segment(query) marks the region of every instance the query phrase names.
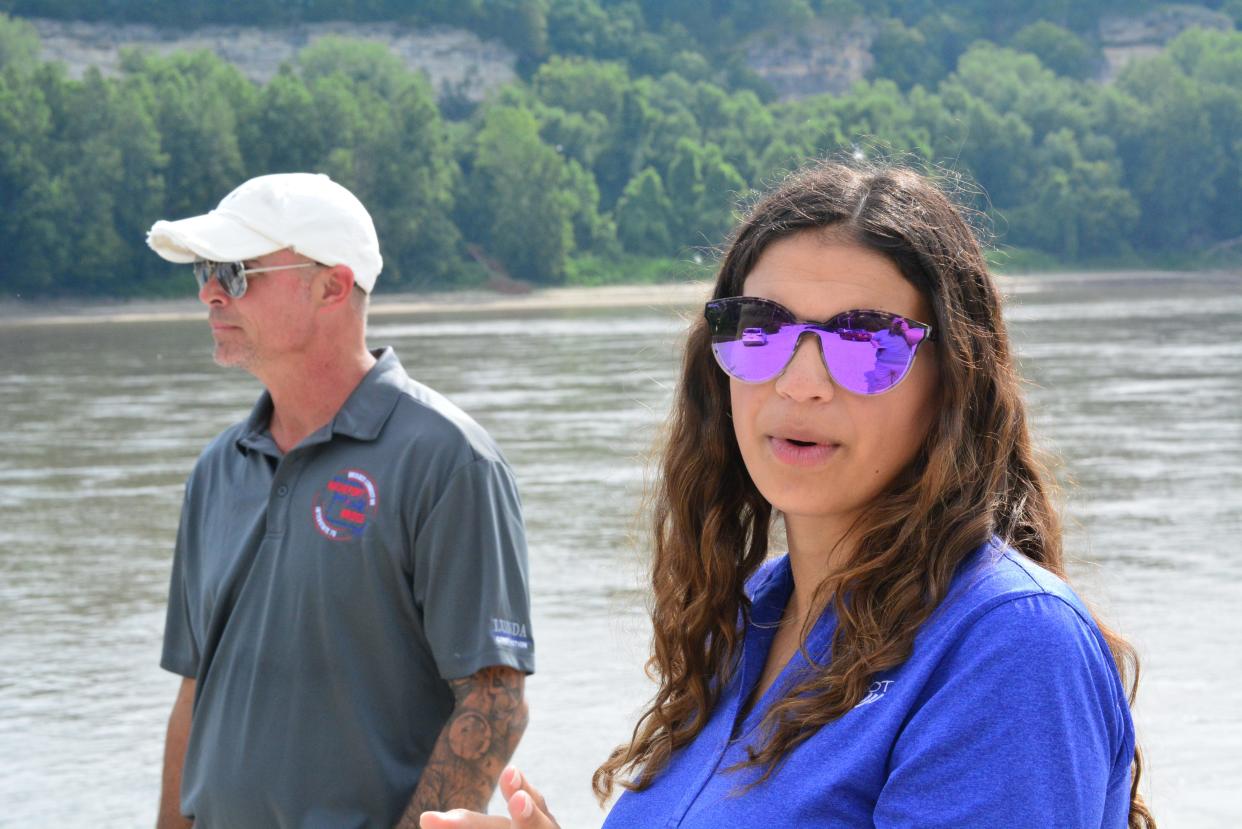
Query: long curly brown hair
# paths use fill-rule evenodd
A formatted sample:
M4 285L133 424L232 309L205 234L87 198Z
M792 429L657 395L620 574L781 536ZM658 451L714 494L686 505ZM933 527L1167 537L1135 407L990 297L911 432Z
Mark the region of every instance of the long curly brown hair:
M933 352L941 374L940 409L917 456L862 513L853 529L859 545L849 565L817 588L819 599L830 597L839 618L829 662L791 690L765 714L768 738L743 764L762 768L764 780L787 754L819 728L851 710L866 695L872 675L901 665L911 655L915 633L945 596L958 563L993 535L1064 579L1061 525L1053 500L1055 484L1033 446L997 289L966 215L930 177L899 166L865 167L823 161L790 176L754 205L735 231L718 272L713 298L742 295L744 280L772 241L814 228L886 255L929 301L941 342ZM743 462L731 422L728 378L714 364L706 322L701 317L689 329L681 375L661 454L653 500L654 548L651 562L653 650L647 666L659 689L637 724L630 742L617 748L594 774L593 787L602 802L618 783L632 790L646 789L678 748L689 744L703 728L739 657L743 629L737 621L750 613L743 585L767 557L773 509L756 488ZM1133 701L1139 670L1135 651L1121 636L1099 625ZM1138 792L1143 761L1137 750L1133 761L1129 826L1154 829L1155 823Z

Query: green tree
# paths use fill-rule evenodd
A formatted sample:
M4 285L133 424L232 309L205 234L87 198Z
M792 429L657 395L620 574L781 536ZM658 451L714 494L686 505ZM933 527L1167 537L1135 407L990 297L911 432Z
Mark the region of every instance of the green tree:
M609 253L615 249L617 230L611 217L600 211L600 193L592 174L574 159L568 159L564 169L561 193L573 227L574 250L584 252Z
M981 42L963 54L953 74L941 86L939 91L943 96L947 89L961 89L983 101L1000 114L1015 114L1032 129L1033 139L1038 142L1048 133L1064 128L1081 133L1089 127L1091 103L1093 96L1092 87L1057 75L1042 65L1037 57Z
M850 95L833 102L833 109L844 133L848 136L852 145L862 147L876 145L900 153L914 153L926 159L931 151L932 137L926 125L918 121L907 99L891 80L858 83Z
M721 149L713 144L701 145L683 137L678 143L676 152L668 167L665 179L668 196L673 206L673 230L675 240L682 244L696 246L714 246L720 243L733 223L732 205L747 191L745 181L724 158Z
M165 198L165 176L169 158L163 149L154 114L156 107L150 86L145 84L128 84L123 80L114 83L114 93L108 117L108 141L118 149L120 166L114 190L114 218L116 231L126 247L128 257L114 278L123 281L132 275L135 286L141 286L142 292L179 293L183 290L166 282L168 268L140 243L153 222L163 217Z
M461 235L452 221L455 181L460 177L444 135L430 87L421 76L411 75L409 85L388 104L390 117L382 122L376 112L376 127L358 143L352 177L347 181L375 212L378 231L392 267L385 279L388 284L415 286L451 280L457 261L456 249Z
M168 272L146 256L140 241L162 207L162 168L166 162L143 92L103 78L96 70L89 71L81 82L68 79L61 64L43 64L20 74L11 68L2 74L4 119L0 123L0 191L6 218L1 240L13 270L2 278L6 290L38 293L128 295L154 290L160 294L178 291L163 278Z
M548 51L547 30L547 0L489 0L486 7L483 32L495 34L518 52L531 65L535 65L546 56Z
M997 13L995 9L971 15L955 14L940 3L929 3L927 11L918 20L916 27L923 36L929 53L948 71L957 65L960 58L976 41L988 38L988 23L995 20ZM941 76L934 76L923 82L927 87L939 80Z
M693 84L690 91L689 110L694 117L705 140L720 146L725 158L744 179L748 180L756 173L759 157L777 135L777 124L773 114L752 90L742 90L730 93L713 84L701 81Z
M621 116L626 94L632 82L624 66L616 63L554 57L540 67L531 80L531 85L537 97L546 104L579 114L598 113L614 124Z
M1001 207L1020 204L1032 172L1032 153L1035 145L1034 130L1017 113L1009 112L1003 114L959 85L942 84L938 99L941 110L934 116L944 124L943 132L930 131L938 143L934 158L955 159L955 165L964 165L986 192L991 202Z
M670 230L674 222L674 208L664 190L663 183L657 171L648 166L627 184L616 207L617 237L627 253L655 256L666 256L675 251Z
M387 49L371 44L325 38L299 55L311 103L302 117L289 113L285 137L295 144L304 133L308 147L322 148L300 160L309 169L324 171L353 191L373 214L385 259L383 289L396 286L413 287L450 281L459 259L457 251L460 235L452 220L454 194L460 174L431 89L424 76L407 71ZM290 92L280 94L298 103L303 98L289 78Z
M759 189L764 189L785 175L800 167L806 161L803 151L787 142L782 138L778 138L766 146L763 153L756 162L756 168L751 177L752 184Z
M947 69L938 51L931 49L923 32L916 28L908 27L898 20L890 19L881 23L871 45L871 52L874 62L868 76L873 79L884 78L892 81L904 90L920 85L932 87L947 74Z
M596 60L623 62L633 74L661 74L676 64L684 67L694 62L697 44L681 27L666 27L657 31L650 29L638 2L601 3L597 0L555 0L548 9L547 20L548 43L551 53L584 57Z
M1129 187L1138 199L1142 212L1139 239L1144 248L1160 250L1181 250L1202 246L1222 237L1222 221L1236 220L1239 184L1233 146L1221 135L1228 124L1237 124L1242 104L1237 95L1200 83L1188 76L1170 53L1129 65L1118 79L1110 105L1128 100L1137 117L1120 117L1110 126L1125 166ZM1227 207L1224 218L1215 214L1221 206ZM1229 137L1236 143L1237 132Z
M838 102L833 96L823 95L800 101L774 105L773 109L777 124L777 138L793 149L797 158L808 158L830 154L841 149L849 143L838 113Z
M0 258L0 287L5 293L20 294L44 293L54 290L58 279L69 266L63 243L65 229L58 223L64 202L57 182L51 179L42 155L52 140L52 116L44 94L34 79L10 66L0 71L0 214L5 218L0 224L0 250L6 252Z
M106 80L94 69L80 82L65 83L52 115L59 132L55 144L63 148L55 162L55 175L73 199L63 206L62 222L75 231L67 239L73 263L60 282L68 290L111 295L131 295L144 292L179 293L190 283L175 285L166 282L168 269L142 249L141 240L162 209L162 175L167 160L160 148L158 135L141 90Z
M1089 160L1075 137L1067 128L1046 135L1034 154L1038 171L1021 206L1007 212L1008 241L1050 252L1064 259L1076 260L1082 257L1115 254L1126 250L1139 218L1139 207L1136 199L1120 183L1120 166L1111 152L1101 152L1112 160Z
M56 164L57 174L67 191L76 195L61 214L65 226L73 228L71 247L73 264L61 283L66 287L92 293L130 293L134 286L132 278L113 286L113 279L124 274L129 246L140 237L124 241L117 231L114 213L121 169L121 157L111 116L115 110L114 88L104 82L96 70L89 74L83 84L68 84L53 118L60 128L58 144L66 150Z
M34 26L24 20L13 18L0 12L0 71L10 66L21 72L27 71L37 62L40 49L40 42Z
M594 171L604 205L615 204L627 182L647 164L652 163L655 152L653 143L657 135L666 135L677 128L664 121L649 101L647 93L651 86L649 81L637 82L626 92L618 119L611 123L612 129L595 165Z
M529 111L500 105L487 110L475 142L473 157L465 178L465 193L458 212L459 224L467 240L479 242L490 255L504 264L513 276L537 282L558 282L563 278L566 258L572 250L574 234L570 202L561 191L569 175L564 158L540 139L537 121Z
M155 124L161 139L161 150L168 158L164 176L166 218L177 218L201 213L205 205L213 205L248 176L238 137L238 124L253 117L256 88L233 67L208 52L182 53L159 57L133 52L123 58L122 69L150 84Z
M1230 16L1233 20L1236 27L1242 28L1242 0L1225 0L1221 7L1221 11Z
M408 82L409 74L398 57L382 44L352 40L340 37L323 37L300 51L297 56L297 64L308 84L322 77L341 76L357 88L365 88L369 93L385 99L393 98Z
M1210 236L1213 240L1230 241L1242 236L1242 32L1227 32L1192 29L1185 32L1169 44L1168 55L1194 83L1200 92L1200 102L1211 131L1211 143L1222 150L1223 165L1213 184L1206 211L1210 216Z
M315 170L323 164L332 135L331 126L320 119L316 110L314 98L304 79L290 67L285 67L260 91L253 118L239 125L239 139L247 167L252 171L271 172Z
M1095 71L1102 57L1082 38L1062 27L1042 19L1019 30L1010 41L1010 46L1017 51L1029 53L1038 57L1041 63L1059 75L1082 80L1089 78Z

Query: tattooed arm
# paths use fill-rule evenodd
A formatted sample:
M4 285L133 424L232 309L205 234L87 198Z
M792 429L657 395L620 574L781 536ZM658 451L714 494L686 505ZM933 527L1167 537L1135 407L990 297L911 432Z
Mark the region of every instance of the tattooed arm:
M524 694L525 673L509 667L491 666L465 678L449 681L456 699L452 714L440 733L413 796L396 829L417 829L421 812L462 808L483 812L503 770L524 731L528 717Z

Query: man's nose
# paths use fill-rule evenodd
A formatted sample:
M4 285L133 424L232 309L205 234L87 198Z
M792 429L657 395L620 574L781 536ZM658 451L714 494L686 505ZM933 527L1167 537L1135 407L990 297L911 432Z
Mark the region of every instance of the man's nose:
M200 289L198 295L201 302L208 305L225 304L230 297L224 290L218 278L213 275L205 281Z

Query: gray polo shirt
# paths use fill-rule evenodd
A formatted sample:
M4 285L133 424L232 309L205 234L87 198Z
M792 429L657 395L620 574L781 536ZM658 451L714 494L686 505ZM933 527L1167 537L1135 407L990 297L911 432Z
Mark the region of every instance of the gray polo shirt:
M161 666L197 681L191 736L182 778L182 810L202 829L262 827L391 827L405 808L454 700L446 679L464 677L493 664L533 672L524 530L514 476L483 428L439 394L409 378L391 349L386 349L331 422L283 456L268 433L272 402L265 392L247 420L226 430L205 449L187 483L174 560Z

